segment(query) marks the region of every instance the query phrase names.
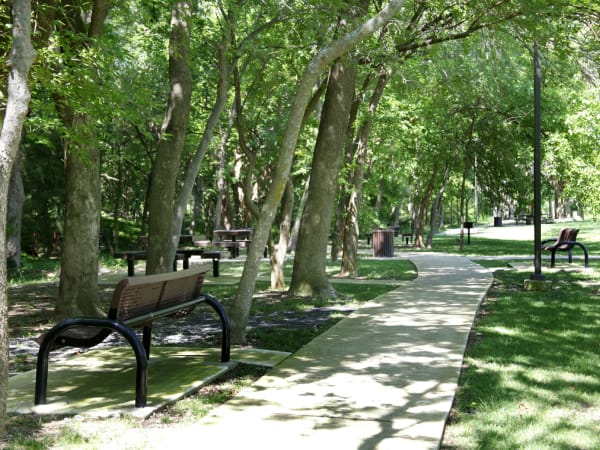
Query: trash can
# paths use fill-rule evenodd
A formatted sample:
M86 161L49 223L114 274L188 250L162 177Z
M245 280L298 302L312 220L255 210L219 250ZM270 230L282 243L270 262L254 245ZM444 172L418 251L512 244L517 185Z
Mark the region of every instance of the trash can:
M494 218L494 227L498 227L502 226L502 217L497 216L495 217Z
M381 230L373 230L372 234L373 240L373 251L375 257L394 257L394 229L383 229Z

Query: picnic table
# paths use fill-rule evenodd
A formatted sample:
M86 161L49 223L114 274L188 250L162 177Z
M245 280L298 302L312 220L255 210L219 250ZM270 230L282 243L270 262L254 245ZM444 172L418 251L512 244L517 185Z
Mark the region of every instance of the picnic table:
M135 276L135 261L140 260L147 260L148 250L129 250L121 252L115 252L113 256L116 258L120 258L126 260L127 264L129 278ZM173 263L173 272L177 271L177 261L184 260L184 255L181 253L176 253Z
M242 246L247 247L250 243L253 235L254 229L250 228L245 228L241 229L221 229L213 231L213 245L226 248L230 251L231 258L236 258L239 254L239 248Z
M203 259L211 259L212 261L213 277L219 277L219 263L221 255L219 251L211 251L199 248L178 248L173 263L173 271L177 271L177 262L182 259L183 263L183 269L189 269L189 260L191 256L199 256ZM138 260L147 260L147 250L128 250L126 251L114 253L114 257L123 259L127 261L128 276L133 277L135 274L135 262Z

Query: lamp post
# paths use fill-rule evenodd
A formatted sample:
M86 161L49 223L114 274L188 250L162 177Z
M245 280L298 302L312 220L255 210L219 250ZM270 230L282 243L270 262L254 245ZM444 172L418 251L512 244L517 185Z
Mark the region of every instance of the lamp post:
M531 276L531 280L545 281L541 268L541 91L542 69L540 51L535 43L533 56L534 66L534 212L534 272Z

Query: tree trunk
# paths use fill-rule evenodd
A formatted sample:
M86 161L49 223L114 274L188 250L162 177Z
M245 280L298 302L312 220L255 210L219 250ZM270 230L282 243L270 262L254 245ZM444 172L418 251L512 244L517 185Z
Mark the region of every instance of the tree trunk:
M417 206L415 221L415 247L421 249L425 247L424 242L424 234L427 211L428 211L434 189L438 171L438 165L435 163L427 184L421 196L419 204Z
M245 263L236 300L230 311L230 315L232 326L232 343L242 343L246 341L245 332L255 286L259 263L265 245L267 241L277 208L280 202L289 176L303 117L312 95L312 89L320 75L339 57L379 29L403 7L405 0L391 0L381 11L355 30L350 32L319 51L315 55L308 64L297 88L295 97L292 103L288 119L282 140L278 158L274 168L271 184L264 201Z
M66 193L59 289L55 310L57 317L62 318L78 315L98 315L98 264L101 206L100 151L93 132L92 119L84 113L77 112L67 97L59 95L57 107L65 127L74 138L63 138L63 145L65 156L65 185ZM82 28L77 30L79 34L92 38L101 36L109 4L104 0L94 0L91 21L87 31ZM91 41L84 41L77 50L82 52L92 45ZM79 19L79 10L75 8L70 12L75 16Z
M22 153L21 149L17 154L13 166L10 179L10 185L8 195L7 226L6 230L7 246L7 261L14 267L19 268L21 261L21 232L22 214L24 198L24 191L21 167Z
M357 260L358 254L358 243L360 231L359 226L359 216L363 193L364 168L367 160L368 150L368 142L375 117L376 110L383 93L388 80L388 75L384 72L379 76L378 81L369 103L369 113L359 132L356 164L351 182L351 190L346 208L346 212L343 236L343 251L342 264L340 274L341 277L356 277L358 268Z
M78 315L93 316L99 314L98 278L98 265L101 203L100 152L94 136L85 136L91 128L89 116L77 113L69 122L69 129L82 139L64 141L66 198L59 289L55 312L60 319Z
M229 73L226 62L226 47L224 43L217 46L219 55L218 60L219 78L215 101L203 133L201 141L196 151L192 160L186 169L184 181L180 192L175 203L175 213L172 217L170 248L168 253L174 257L177 248L181 226L190 197L193 186L205 154L208 149L218 122L227 102L228 80Z
M439 189L437 193L431 210L430 225L430 231L429 231L426 243L426 248L432 248L433 237L438 227L438 220L441 201L446 189L448 180L452 166L453 167L460 152L456 151L453 158L452 162L448 163L445 168L443 178Z
M372 79L372 75L369 73L363 82L361 90L354 97L350 113L349 122L346 133L345 152L343 167L347 168L346 175L348 178L350 184L353 174L350 169L353 165L356 155L356 146L354 139L356 130L355 125L357 120L357 116L364 97ZM331 248L331 261L334 262L338 260L339 253L343 248L344 233L346 216L345 211L350 194L343 182L339 187L338 197L335 218L335 224L332 237Z
M190 35L189 22L191 14L191 0L173 2L171 17L171 27L169 53L169 69L170 89L167 109L161 129L161 134L153 166L150 186L148 208L148 257L146 267L146 274L163 273L172 270L172 265L179 240L183 214L176 230L173 225L176 182L188 127L191 104L192 78L189 64L190 50ZM189 190L193 187L193 178Z
M23 126L27 114L30 97L30 93L27 82L27 78L35 57L35 53L31 44L31 0L13 0L12 5L13 22L12 31L12 47L8 60L8 66L9 70L6 107L4 118L0 132L0 436L5 436L7 432L7 422L6 407L8 394L9 364L9 340L6 253L6 233L8 192L11 172L19 150Z
M356 66L352 60L338 61L331 68L329 78L311 171L311 180L306 204L304 210L297 244L290 290L294 295L315 296L326 298L337 295L331 286L326 271L326 257L338 179L340 162L344 145L350 110L354 96Z
M466 178L468 170L465 162L465 167L463 173L461 184L460 199L459 222L460 229L459 240L459 250L461 253L464 252L464 233L465 211L465 200L466 182Z
M281 289L285 288L284 270L284 265L291 234L291 221L294 197L292 180L288 180L282 202L281 208L279 230L279 237L277 245L271 253L271 289Z
M226 197L226 192L227 186L224 173L225 173L227 148L227 144L230 134L230 130L233 128L236 109L234 104L230 111L228 123L228 127L223 134L219 147L218 155L219 161L216 176L216 182L217 192L215 210L213 221L213 229L217 229L222 228L223 224L222 218L224 201Z
M306 180L305 179L303 194L300 200L300 204L299 205L291 232L290 241L288 247L288 252L295 252L301 221L302 216L308 195L308 189L310 185L310 172Z

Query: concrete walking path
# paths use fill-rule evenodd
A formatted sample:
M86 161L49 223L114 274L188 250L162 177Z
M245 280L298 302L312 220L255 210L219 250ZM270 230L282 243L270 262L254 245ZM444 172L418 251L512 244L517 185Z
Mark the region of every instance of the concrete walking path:
M359 449L437 449L440 444L447 416L452 405L469 332L479 305L492 282L492 273L464 257L432 253L404 253L401 258L408 258L416 264L419 275L416 280L374 299L289 357L251 387L214 411L200 422L161 433L157 430L143 436L148 448L205 448L282 449L317 450L331 448L344 450Z

